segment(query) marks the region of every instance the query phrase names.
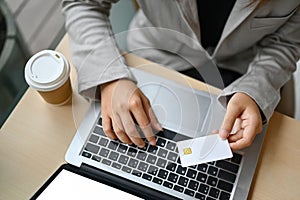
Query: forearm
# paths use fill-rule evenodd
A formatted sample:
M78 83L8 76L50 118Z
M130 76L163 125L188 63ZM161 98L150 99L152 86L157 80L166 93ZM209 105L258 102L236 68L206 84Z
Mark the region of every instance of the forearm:
M77 1L63 0L63 11L66 21L66 28L69 35L72 60L78 75L78 88L80 93L89 98L95 98L95 94L97 86L113 80L125 78L133 80L134 79L128 69L123 58L120 53L113 35L109 19L109 12L111 7L111 3L116 1Z
M270 118L280 99L280 90L285 83L289 80L296 67L296 63L300 57L300 10L298 9L290 19L280 28L274 33L263 38L255 47L256 55L254 59L250 64L247 73L224 90L219 98L224 105L225 103L226 97L238 92L242 92L247 94L255 100L267 119Z

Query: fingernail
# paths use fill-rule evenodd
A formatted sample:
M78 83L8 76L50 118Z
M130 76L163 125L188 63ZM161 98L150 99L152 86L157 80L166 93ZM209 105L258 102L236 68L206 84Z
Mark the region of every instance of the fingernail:
M148 142L151 144L149 145L155 146L156 144L156 140L152 140Z
M229 133L229 132L223 129L222 128L219 132L219 134L222 139L226 139L228 137Z
M238 129L237 128L233 128L232 133L232 134L236 134L238 131Z

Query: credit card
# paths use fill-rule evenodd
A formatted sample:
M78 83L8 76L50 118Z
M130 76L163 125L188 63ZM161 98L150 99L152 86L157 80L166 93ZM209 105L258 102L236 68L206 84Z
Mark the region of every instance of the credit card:
M182 166L185 167L203 163L219 160L230 158L233 156L231 149L227 140L228 139L224 140L217 134L214 134L206 136L177 142L177 145Z

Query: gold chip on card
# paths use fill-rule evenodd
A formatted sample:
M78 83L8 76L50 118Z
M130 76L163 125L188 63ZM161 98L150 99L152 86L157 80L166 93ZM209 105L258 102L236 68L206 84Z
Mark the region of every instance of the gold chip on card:
M184 148L183 151L184 151L184 155L187 155L192 154L192 149L190 148Z

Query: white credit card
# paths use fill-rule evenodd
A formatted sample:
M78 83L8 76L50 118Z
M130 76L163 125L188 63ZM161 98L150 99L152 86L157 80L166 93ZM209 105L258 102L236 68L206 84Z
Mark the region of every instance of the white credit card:
M193 139L186 140L178 142L177 141L177 145L182 166L185 167L194 165L213 161L230 158L233 156L232 153L231 149L227 140L223 140L218 134L212 134L214 135L210 135Z

